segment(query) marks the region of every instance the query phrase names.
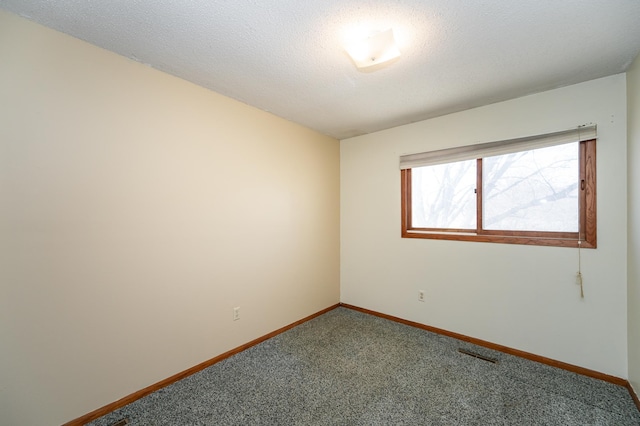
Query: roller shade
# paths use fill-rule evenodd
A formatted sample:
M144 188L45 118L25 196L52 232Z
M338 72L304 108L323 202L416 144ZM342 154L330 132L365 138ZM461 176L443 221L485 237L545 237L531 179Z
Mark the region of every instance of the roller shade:
M400 169L427 166L500 155L536 149L580 141L590 140L597 138L596 125L591 125L569 130L540 135L500 141L477 144L433 151L400 156Z

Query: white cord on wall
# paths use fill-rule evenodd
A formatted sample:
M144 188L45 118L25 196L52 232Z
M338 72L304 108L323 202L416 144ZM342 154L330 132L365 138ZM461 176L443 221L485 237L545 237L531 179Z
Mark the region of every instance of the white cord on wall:
M578 271L576 277L576 282L580 287L580 295L583 300L584 298L583 279L581 271L581 242L582 240L580 230L578 233ZM578 127L578 132L579 140L581 140L580 135L580 129L586 125L582 125Z
M576 277L576 282L580 287L580 295L582 299L584 299L583 280L582 274L581 271L581 239L579 236L578 245L578 271Z

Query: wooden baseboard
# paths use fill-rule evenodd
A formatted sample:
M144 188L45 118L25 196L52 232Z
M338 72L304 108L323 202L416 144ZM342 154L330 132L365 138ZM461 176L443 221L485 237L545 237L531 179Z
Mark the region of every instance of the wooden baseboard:
M274 331L240 346L172 376L122 398L116 401L66 423L62 426L81 426L152 393L217 363L221 361L280 334L310 320L315 318L340 306L336 304L295 322Z
M633 388L629 382L627 382L626 387L635 403L639 411L640 411L640 399L638 395Z
M393 321L435 333L443 335L491 349L562 369L586 376L606 381L618 385L631 388L627 380L578 366L566 363L530 353L464 335L396 317L367 309L347 304L341 303L340 306Z
M592 370L555 360L527 352L511 348L468 336L378 312L348 304L339 303L265 335L172 376L129 395L66 423L62 426L81 426L167 386L202 370L236 354L241 352L334 309L340 306L357 311L386 319L481 346L498 351L562 369L586 376L609 382L627 388L640 412L640 400L635 391L627 380Z

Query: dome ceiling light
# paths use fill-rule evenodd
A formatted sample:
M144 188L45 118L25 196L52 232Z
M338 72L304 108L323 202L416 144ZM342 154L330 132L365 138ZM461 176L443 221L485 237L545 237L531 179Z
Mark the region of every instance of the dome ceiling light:
M354 62L358 69L366 69L392 60L400 56L400 52L395 41L392 28L384 31L374 33L367 37L358 41L353 42L345 46L345 49Z

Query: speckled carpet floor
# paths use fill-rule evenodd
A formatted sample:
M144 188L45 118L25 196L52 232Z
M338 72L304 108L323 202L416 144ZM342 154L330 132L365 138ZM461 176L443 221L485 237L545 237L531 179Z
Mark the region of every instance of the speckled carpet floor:
M126 418L130 425L491 425L640 425L640 414L625 388L505 354L344 308L338 308L329 312L94 421L91 425L108 426ZM498 360L497 364L459 353L459 347Z

